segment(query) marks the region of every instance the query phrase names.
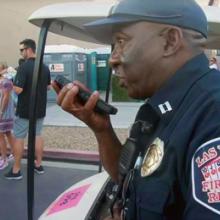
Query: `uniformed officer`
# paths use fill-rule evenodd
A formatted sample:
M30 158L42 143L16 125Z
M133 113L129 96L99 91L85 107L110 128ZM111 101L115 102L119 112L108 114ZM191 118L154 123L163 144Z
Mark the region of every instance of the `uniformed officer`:
M108 17L85 25L88 32L101 42L115 45L110 58L110 63L119 79L120 85L126 88L130 97L142 100L147 100L140 109L136 117L129 139L133 144L128 148L126 144L122 145L114 132L108 115L100 115L94 111L95 104L99 96L98 92L94 92L87 103L83 105L79 103L76 97L81 85L77 84L70 84L59 92L58 103L64 109L85 122L93 131L98 141L100 155L105 168L116 182L122 179L124 184L121 196L122 202L122 209L115 209L114 216L107 219L146 220L196 220L220 220L220 74L217 70L209 68L209 64L204 52L207 35L207 20L202 10L194 0L122 0L113 7ZM126 148L132 149L135 147L133 153L135 157L135 162L124 178L120 170L121 163L128 162L121 157Z

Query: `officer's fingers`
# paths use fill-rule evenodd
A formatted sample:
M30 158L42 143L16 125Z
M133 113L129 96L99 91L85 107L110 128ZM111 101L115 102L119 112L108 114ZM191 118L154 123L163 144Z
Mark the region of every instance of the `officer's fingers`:
M61 89L57 97L57 104L61 106L63 106L68 105L68 106L73 103L73 99L76 95L78 92L78 87L72 85L74 84L70 83L68 84ZM73 90L72 92L70 91Z
M97 102L99 98L99 94L96 90L95 92L93 92L88 100L84 106L84 107L86 111L90 111L94 109Z
M72 84L76 85L81 88L85 91L91 92L86 86L79 81L76 80L72 82L74 83Z
M59 88L55 81L51 81L51 84L53 88L57 94L59 93L61 89Z

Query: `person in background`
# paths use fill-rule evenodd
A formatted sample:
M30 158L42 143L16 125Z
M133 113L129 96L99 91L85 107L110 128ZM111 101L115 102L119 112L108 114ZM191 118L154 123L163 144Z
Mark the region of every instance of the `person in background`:
M7 68L3 69L0 73L1 74L5 75L3 76L5 77L13 81L13 80L15 76L17 71L13 67L9 66L9 68L6 64Z
M11 80L13 82L17 72L17 68L14 68L10 66L11 67L8 67L1 71L0 74L3 74L5 78L7 78ZM14 107L15 108L16 108L17 102L17 95L14 91L14 89L11 93L12 99L13 99Z
M29 126L29 105L31 97L31 92L33 73L34 69L36 45L34 40L30 39L26 39L20 42L20 55L26 60L23 64L19 66L14 82L14 90L18 95L18 99L16 111L16 116L14 126L14 134L15 138L14 151L14 156L15 160L12 168L9 172L5 174L5 178L13 180L19 180L23 178L21 170L21 160L23 155L24 145L24 140L27 135ZM36 127L36 135L35 152L36 156L35 165L34 169L36 173L40 174L44 173L44 169L42 165L43 149L43 139L41 133L42 131L44 118L46 114L47 91L50 87L50 80L51 82L50 71L46 65L42 65L42 70L39 85L37 97L37 106L36 112L37 116Z
M0 170L1 170L7 167L8 165L8 161L13 159L13 152L14 138L12 132L14 120L14 106L12 98L11 93L13 90L13 84L11 80L3 76L8 73L4 70L7 70L8 68L6 64L2 63L0 63L0 147L1 151ZM7 143L9 143L11 152L7 158Z
M15 68L16 70L17 71L20 65L21 66L25 61L25 59L23 58L19 58L18 61L18 66Z
M92 37L105 44L113 44L113 50L109 62L119 79L120 85L126 89L130 97L145 101L139 110L126 142L122 144L115 133L109 115L96 113L95 108L99 95L97 91L93 93L84 105L77 97L80 88L87 89L77 82L67 84L61 91L53 81L54 87L58 93L57 103L66 111L86 123L93 131L98 143L99 153L103 166L118 186L113 189L122 189L118 194L115 205L112 210L112 215L105 219L112 220L196 220L220 220L220 102L220 71L209 68L209 62L204 52L207 40L207 19L201 7L193 0L121 0L112 7L108 17L93 22L85 25L85 29Z
M210 67L212 69L218 69L217 60L215 57L212 57L210 60L209 68Z
M16 109L18 98L18 96L14 90L13 89L12 95L14 103L14 105L15 109ZM18 66L16 67L15 68L17 74L17 71L20 65L21 66L25 61L25 59L23 58L19 58L18 61ZM16 73L12 79L13 82L14 80L16 75Z

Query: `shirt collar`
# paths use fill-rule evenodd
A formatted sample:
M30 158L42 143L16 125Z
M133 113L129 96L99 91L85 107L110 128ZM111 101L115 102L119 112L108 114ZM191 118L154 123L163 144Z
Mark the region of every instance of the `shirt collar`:
M204 53L203 53L193 58L181 67L165 84L161 89L157 92L147 101L157 112L160 116L162 120L169 122L174 115L186 94L188 90L192 87L194 83L210 70L209 67L209 63L207 58Z

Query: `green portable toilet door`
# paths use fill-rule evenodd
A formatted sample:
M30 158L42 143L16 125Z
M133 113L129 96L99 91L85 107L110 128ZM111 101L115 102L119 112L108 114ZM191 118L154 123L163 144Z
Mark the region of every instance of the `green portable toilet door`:
M84 85L88 87L87 78L87 69L88 71L87 62L87 55L83 53L74 53L73 68L73 80L77 80L84 84Z
M97 84L98 90L106 91L108 84L109 74L110 68L108 63L109 57L111 55L107 54L97 54Z
M97 74L96 57L96 52L92 52L92 53L87 54L87 62L88 66L87 71L87 83L90 90L93 91L97 90Z

